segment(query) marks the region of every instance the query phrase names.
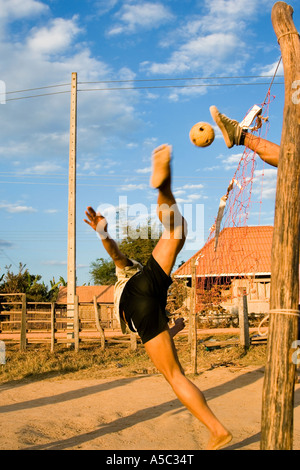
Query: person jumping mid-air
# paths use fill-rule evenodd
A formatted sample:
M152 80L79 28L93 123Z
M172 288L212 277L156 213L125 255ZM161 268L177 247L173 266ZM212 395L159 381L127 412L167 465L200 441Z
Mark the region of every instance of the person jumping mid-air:
M185 376L177 355L173 339L174 335L184 328L183 319L178 319L173 327L169 328L165 309L167 301L167 292L172 281L170 275L178 254L184 245L187 229L185 220L180 213L171 189L171 146L163 145L154 150L152 157L152 167L151 186L158 190L157 207L157 214L164 228L163 232L148 261L144 267L135 261L127 258L120 250L116 242L109 236L106 219L100 214L95 212L92 207L88 207L86 213L88 220L84 219L100 236L104 247L114 262L116 267L117 281L115 287L115 305L120 316L120 321L123 333L127 324L131 331L137 331L144 345L146 351L155 366L164 376L183 405L206 426L210 434L206 450L217 450L229 443L233 436L220 422L209 407L202 392Z

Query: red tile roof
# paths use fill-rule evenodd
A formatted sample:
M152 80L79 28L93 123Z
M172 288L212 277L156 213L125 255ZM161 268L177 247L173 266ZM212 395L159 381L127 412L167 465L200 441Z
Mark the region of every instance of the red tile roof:
M79 298L79 302L92 302L95 295L98 303L114 303L114 285L105 286L99 285L101 286L80 286L76 287L76 294ZM57 302L59 304L67 304L67 287L60 287Z
M200 250L174 272L174 276L191 276L191 259L198 259L198 264L196 268L196 275L201 277L216 276L227 276L271 273L271 253L273 230L273 226L255 226L251 227L232 227L223 229L219 236L218 246L216 252L214 249L214 238L207 242L201 250Z

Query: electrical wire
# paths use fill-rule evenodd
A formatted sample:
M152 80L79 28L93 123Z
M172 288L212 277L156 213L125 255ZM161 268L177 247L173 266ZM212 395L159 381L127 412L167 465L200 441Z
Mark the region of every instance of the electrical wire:
M53 88L60 87L69 86L72 84L68 83L65 83L67 84L61 84L51 85L39 87L32 88L20 90L14 91L8 91L4 93L0 93L0 95L3 94L8 94L21 93L26 92L39 90Z
M14 101L26 99L41 97L53 95L63 94L70 93L70 91L68 90L66 91L58 92L48 93L33 95L22 97L13 98L9 98L5 100L6 102L10 101Z
M193 84L175 85L159 85L137 86L128 87L124 86L116 87L94 88L88 88L78 89L78 91L113 91L136 90L154 89L175 88L215 87L240 86L255 86L266 85L266 82L248 82L246 83L206 83L191 85ZM78 82L79 85L96 84L133 83L152 82L180 81L209 80L209 81L230 79L235 80L265 78L271 78L271 76L265 75L255 75L253 76L248 75L244 76L207 77L193 77L173 78L141 79L119 80L86 81L82 82ZM54 88L70 86L70 83L65 83L63 84L51 85L5 92L0 93L0 96L5 95L5 96L15 94ZM70 90L66 90L62 91L57 91L49 93L41 93L33 95L15 97L13 98L6 98L5 102L49 96L70 93ZM282 86L283 82L271 83ZM278 77L282 77L280 74Z
M227 79L233 79L266 78L273 78L269 75L248 75L246 76L235 76L201 77L193 77L171 78L160 78L138 79L116 80L110 80L92 81L78 82L78 84L86 84L107 83L118 83L141 82L149 82L166 81L199 80L204 80ZM283 77L283 75L278 75L278 77Z
M112 91L135 90L155 89L176 88L186 88L209 87L217 87L240 86L253 86L266 85L266 82L262 82L260 83L239 83L237 84L233 83L223 84L219 83L215 84L209 84L187 85L168 85L137 87L118 87L100 88L78 89L78 92L97 91ZM272 85L283 85L283 82L277 82Z

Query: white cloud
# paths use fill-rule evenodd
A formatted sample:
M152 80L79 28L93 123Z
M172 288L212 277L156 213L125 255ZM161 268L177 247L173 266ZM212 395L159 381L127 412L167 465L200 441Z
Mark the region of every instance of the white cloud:
M176 197L181 196L185 194L185 191L181 189L177 189L179 190L173 190L173 195Z
M188 191L193 189L200 190L204 188L204 185L200 184L193 184L189 185L187 184L183 186L175 189L173 192L174 195L178 204L189 203L193 203L198 200L200 199L204 199L207 197L203 196L202 192L189 194Z
M242 41L238 40L236 35L232 33L225 34L221 32L193 38L181 45L171 54L170 58L163 63L151 63L148 61L141 63L141 69L149 72L153 74L174 74L185 73L189 71L202 70L206 75L210 75L217 70L221 70L228 59L235 51L236 56L240 57L243 47Z
M201 7L201 14L198 15L197 5L195 5L195 15L188 19L184 17L180 25L171 32L167 31L160 43L161 47L167 48L173 46L170 54L164 61L158 62L145 61L141 63L141 70L156 75L163 74L168 75L199 71L208 77L218 72L223 74L224 66L228 67L228 60L230 60L230 75L241 70L249 55L249 48L247 44L247 20L257 16L258 8L271 6L271 0L253 0L250 5L248 0L207 0L203 2L198 2ZM179 95L190 93L205 93L205 89L193 89L183 89L172 93L171 98L176 101Z
M55 260L45 260L40 263L45 266L50 266L54 267L56 266L58 267L63 266L67 266L67 261ZM83 264L76 264L76 269L80 269L89 267L89 265Z
M284 75L283 65L282 60L280 63L278 67L278 65L279 57L277 61L271 64L266 65L257 69L258 68L255 69L257 73L264 75L270 76L274 76L274 75L276 71L276 75Z
M50 214L55 214L59 212L57 209L48 209L44 211L45 213Z
M56 53L69 47L75 37L81 30L77 24L77 16L74 16L71 20L67 20L60 18L56 18L51 21L49 25L41 28L35 28L32 30L27 42L29 50L34 53L45 53L47 54Z
M65 266L67 265L67 261L51 260L47 260L42 262L43 265L56 266Z
M208 11L208 14L203 16L202 25L203 30L212 31L218 30L229 31L234 31L238 29L241 31L242 29L247 30L247 20L253 18L257 18L258 13L267 9L271 9L274 3L274 0L253 0L250 2L247 0L205 0L205 5Z
M117 4L119 0L97 0L95 4L95 8L97 12L98 15L103 15L113 9Z
M144 3L128 4L123 5L120 11L115 15L117 19L118 23L113 26L107 33L111 36L126 33L136 33L137 31L154 29L159 27L163 24L173 19L173 16L169 9L161 3L142 2Z
M189 195L188 196L189 200L193 201L195 200L197 200L203 197L199 194L191 194Z
M7 137L0 147L0 158L9 160L16 159L20 163L25 160L35 163L50 157L67 162L69 149L70 93L71 72L76 71L80 82L106 80L119 73L98 58L94 57L86 43L78 43L78 35L81 30L80 18L74 17L68 21L60 18L42 21L44 26L22 31L22 40L8 37L0 41L1 69L3 74L0 78L5 81L7 92L57 84L65 84L67 86L7 95L8 98L18 98L23 96L55 92L59 94L26 100L7 102L6 106L0 106L1 131ZM128 94L116 91L112 93L87 92L79 91L78 98L80 109L78 132L78 145L80 149L79 161L86 155L98 153L98 157L102 157L106 149L127 141L140 124L140 120L135 108L137 101L135 92ZM123 79L134 79L134 73L126 66L119 71ZM22 70L21 74L16 72L16 68ZM114 135L114 142L110 139ZM102 88L108 86L104 83Z
M150 166L148 167L147 167L139 169L136 170L136 173L143 174L147 174L151 173L152 169L152 167Z
M209 31L228 31L237 29L238 26L240 29L245 27L245 19L257 14L258 0L252 0L250 4L248 0L206 0L205 3L208 10L208 15L202 20L202 29Z
M189 184L185 185L181 188L184 189L202 189L204 187L203 184L194 184L188 185Z
M188 198L184 199L184 198L177 197L176 199L176 203L179 204L189 203L190 202Z
M14 140L10 141L8 141L5 145L1 145L0 148L0 157L6 158L10 158L22 154L26 153L30 151L30 144L29 146L27 142L21 141L23 142L17 142ZM3 122L3 126L5 126L5 122ZM9 134L10 133L5 134L8 136ZM20 163L19 161L18 164Z
M212 171L219 170L220 168L220 166L218 165L214 165L212 166L203 168L203 171ZM197 170L197 171L201 171L199 170ZM202 168L201 170L202 171Z
M262 197L262 199L274 199L276 195L277 171L277 169L267 168L263 170L256 170L254 173L254 180L253 193Z
M33 0L0 0L0 18L4 18L7 20L22 18L42 13L48 11L49 7L43 3L39 1Z
M18 213L32 213L37 211L37 210L30 206L27 206L16 203L0 203L0 209L2 209L9 213L13 213L11 214Z
M63 170L61 166L53 163L51 162L43 162L43 163L35 165L35 166L22 170L22 174L34 174L45 175L60 172L64 171Z
M243 153L239 153L237 154L232 154L225 158L223 156L222 161L222 163L225 170L227 170L236 169L238 164L241 159L243 155Z
M123 185L120 189L122 191L128 191L141 190L145 190L149 187L144 184L125 184L127 185Z

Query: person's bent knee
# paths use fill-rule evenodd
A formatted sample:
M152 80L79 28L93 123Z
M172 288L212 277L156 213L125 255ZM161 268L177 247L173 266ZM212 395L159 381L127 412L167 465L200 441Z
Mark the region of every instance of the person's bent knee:
M186 220L182 217L180 222L169 229L165 229L163 233L162 238L167 239L178 240L179 245L183 246L187 237L187 232L188 232L187 228L187 224Z
M184 378L185 378L185 376L183 370L178 366L180 365L176 365L176 367L172 367L172 369L167 369L169 370L164 369L160 371L168 382L173 388L176 388L176 384Z
M174 229L173 236L175 240L178 240L178 252L181 250L186 240L187 236L187 223L185 219L183 217L182 220L181 226L175 227Z

